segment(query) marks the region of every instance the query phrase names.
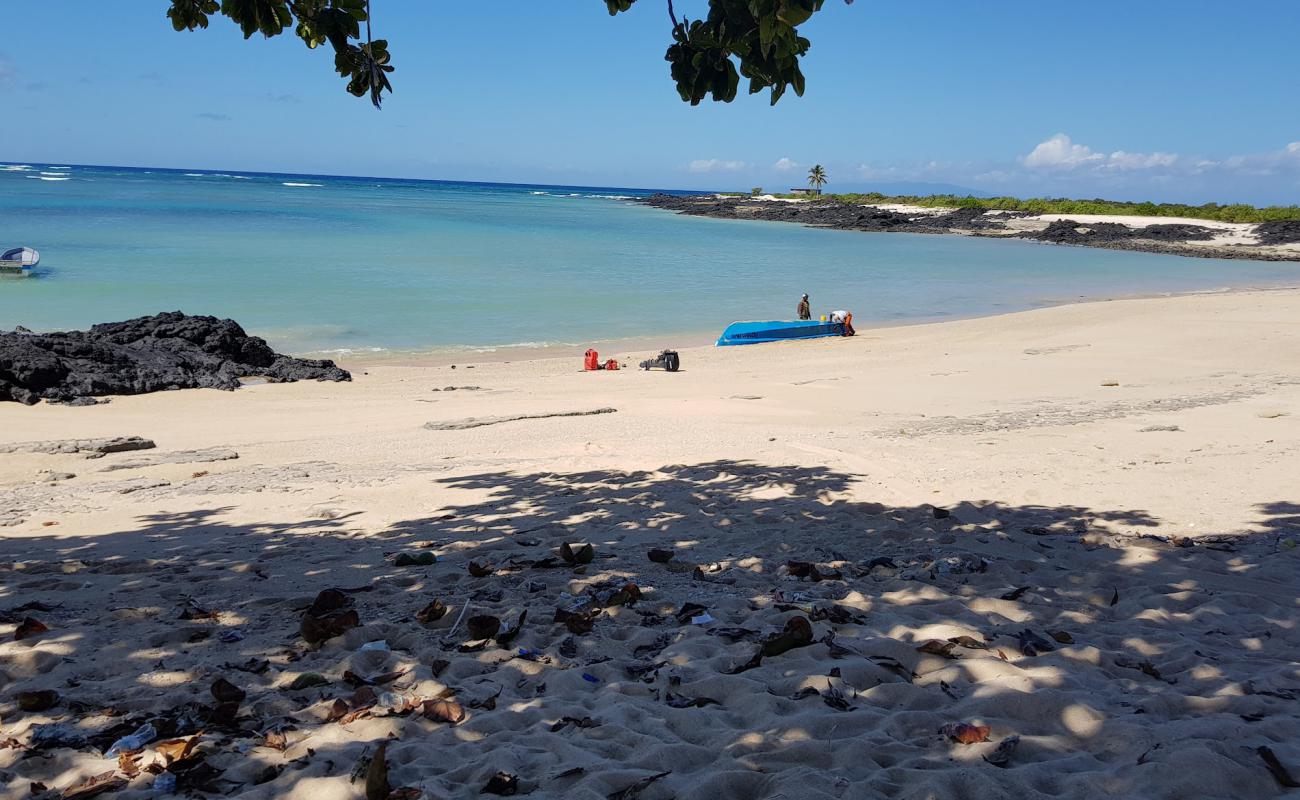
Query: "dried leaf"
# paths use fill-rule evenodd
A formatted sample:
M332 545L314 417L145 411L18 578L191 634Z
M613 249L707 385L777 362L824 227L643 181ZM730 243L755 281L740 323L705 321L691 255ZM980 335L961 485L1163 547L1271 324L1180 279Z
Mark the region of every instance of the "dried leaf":
M210 689L212 696L220 703L238 703L243 701L246 697L246 692L233 684L224 678L218 678L212 685Z
M26 712L39 712L48 710L58 703L60 696L58 692L51 690L38 690L40 691L18 692L17 697L18 708Z
M702 708L711 705L722 705L720 701L707 697L702 697L690 698L668 692L665 697L665 701L667 705L673 708Z
M475 615L466 620L466 627L471 639L478 640L490 639L497 634L501 627L501 621L498 617L491 615Z
M957 659L958 657L951 652L958 644L952 641L945 642L941 642L937 640L930 640L915 649L919 652L938 656L949 659Z
M309 688L328 685L330 681L321 674L309 672L298 675L288 687L289 691L297 691Z
M26 617L18 626L14 634L14 640L17 641L32 637L48 631L49 627L32 617Z
M127 751L118 754L118 770L124 774L128 779L133 778L139 774L141 770L139 763L141 756L141 751Z
M344 699L335 699L331 705L331 707L326 717L326 722L335 722L340 720L348 714L351 710L351 706Z
M414 554L410 553L399 553L395 558L393 563L396 567L419 566L430 566L437 563L437 558L435 554L428 551Z
M940 729L939 733L956 743L968 745L988 741L991 727L959 722L946 724Z
M502 624L499 631L495 635L495 639L499 645L508 645L521 631L527 616L527 610L523 609L520 613L517 619L512 622L507 622Z
M480 578L492 575L495 570L494 566L487 562L470 561L467 566L467 570L472 577Z
M387 800L391 791L388 781L388 767L386 757L387 741L380 743L366 770L365 785L365 800Z
M1029 629L1024 629L1016 635L1022 654L1028 657L1035 657L1041 653L1046 652L1050 652L1054 650L1053 644Z
M447 613L447 607L439 600L435 599L416 613L416 619L423 625L427 626L443 618Z
M191 757L201 738L201 732L188 738L167 740L155 744L154 748L163 758L167 765L186 760Z
M580 729L599 727L600 723L593 720L589 717L578 718L566 716L552 725L550 729L551 732L558 732L571 725Z
M318 644L340 635L351 629L360 626L359 616L355 609L344 611L334 612L320 617L309 612L303 616L300 628L300 632L304 640L311 644Z
M493 776L481 791L481 793L503 796L512 796L518 794L518 779L515 775L504 772L499 772Z
M1002 768L1007 767L1020 741L1018 734L1002 739L993 752L987 754L983 757L985 761L997 767Z
M675 554L673 550L667 549L656 548L650 550L647 554L649 560L655 563L667 563L673 558Z
M841 711L849 711L853 709L844 695L842 691L832 686L828 683L828 687L826 691L821 694L823 700L826 705L834 709Z
M208 720L211 724L227 728L235 726L239 711L239 702L227 702L219 703L214 707L209 715Z
M402 788L393 789L388 796L388 800L419 800L423 795L423 790L417 787L400 787Z
M118 791L127 785L127 780L117 776L114 769L109 771L84 779L73 784L62 792L62 800L82 800L110 791Z
M661 773L655 774L642 779L631 785L619 791L611 793L607 795L607 800L633 800L643 791L657 781L670 774L670 770Z
M591 563L594 558L594 547L589 543L564 543L560 546L559 553L561 558L568 564L572 565L587 564Z
M762 656L769 657L782 654L792 649L807 646L814 641L813 629L807 618L800 616L796 616L788 620L783 631L770 638L762 644L760 651Z
M1273 751L1268 746L1258 746L1255 751L1262 758L1273 777L1280 785L1286 788L1300 788L1300 783L1295 780Z
M1002 595L1000 599L1008 601L1015 601L1020 599L1031 587L1027 586L1023 586L1015 589Z
M1117 588L1114 589L1114 593L1110 602L1110 606L1115 606L1119 601L1119 593Z
M988 647L987 643L973 638L967 635L963 635L955 637L949 638L948 641L959 646L970 649L986 650Z
M430 700L424 703L422 712L425 717L433 721L449 723L453 725L458 724L464 720L466 716L464 709L459 703L452 699Z
M266 733L263 742L263 746L281 752L286 751L289 745L287 736L282 730L276 729L272 729Z
M1069 632L1057 630L1059 631L1050 631L1048 632L1052 639L1061 644L1072 644L1075 642Z
M443 659L436 659L431 661L429 665L433 677L439 677L450 665L450 661Z

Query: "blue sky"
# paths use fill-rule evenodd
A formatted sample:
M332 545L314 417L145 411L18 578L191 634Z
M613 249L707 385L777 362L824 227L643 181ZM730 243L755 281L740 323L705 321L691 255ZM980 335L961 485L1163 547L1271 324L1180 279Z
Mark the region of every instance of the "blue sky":
M987 192L1195 201L1300 203L1300 1L1280 0L1231 4L1194 0L1069 3L1025 1L912 3L832 0L803 30L814 43L804 65L809 90L770 109L765 94L691 108L678 100L662 55L670 37L663 0L640 0L632 12L611 19L600 0L501 0L489 3L436 0L373 0L376 35L387 37L394 55L396 91L380 113L345 93L325 51L308 51L292 36L244 42L233 24L219 17L206 32L174 34L164 16L166 0L130 0L88 8L84 0L43 0L39 3L5 3L0 13L7 35L0 45L0 98L25 121L0 127L0 161L87 163L647 187L777 189L800 185L809 165L825 164L834 190L921 183L955 184ZM679 13L697 17L706 0L676 0Z

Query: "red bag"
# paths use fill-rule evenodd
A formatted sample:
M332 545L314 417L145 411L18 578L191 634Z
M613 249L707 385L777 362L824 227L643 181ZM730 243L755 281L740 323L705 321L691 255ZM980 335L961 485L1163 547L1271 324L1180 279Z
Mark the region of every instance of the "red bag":
M598 353L593 349L588 349L585 354L584 363L584 370L591 371L600 370L601 368L598 357Z
M604 364L604 369L608 371L613 370L617 370L620 368L618 363L615 359L610 359Z

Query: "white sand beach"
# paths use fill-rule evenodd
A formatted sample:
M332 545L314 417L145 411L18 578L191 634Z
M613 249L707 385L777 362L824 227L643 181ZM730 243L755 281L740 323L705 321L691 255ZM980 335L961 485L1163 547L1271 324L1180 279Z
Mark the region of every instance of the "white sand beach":
M680 374L635 370L644 353L609 352L629 369L583 374L580 350L561 360L352 365L353 383L266 385L124 397L90 408L0 405L0 798L22 798L109 773L123 799L158 795L147 767L168 757L157 741L199 734L206 772L184 783L242 797L329 800L365 796L364 763L384 741L388 786L428 798L476 797L493 781L534 798L1268 798L1286 794L1264 753L1300 777L1300 289L1096 302L958 322L863 331L853 339L683 351ZM320 591L339 587L361 624L318 645L304 642L299 623ZM147 437L156 448L104 455L35 453L14 444L124 436ZM494 615L508 626L528 611L517 637L479 646L468 633ZM121 762L102 751L147 722L157 737ZM813 637L784 652L764 641L807 620ZM591 542L595 558L575 568L557 557L562 543ZM939 732L953 722L974 725L969 745ZM397 567L396 556L429 554L438 562ZM29 616L49 631L14 639ZM649 560L650 549L672 550L666 564ZM419 614L437 599L447 612Z

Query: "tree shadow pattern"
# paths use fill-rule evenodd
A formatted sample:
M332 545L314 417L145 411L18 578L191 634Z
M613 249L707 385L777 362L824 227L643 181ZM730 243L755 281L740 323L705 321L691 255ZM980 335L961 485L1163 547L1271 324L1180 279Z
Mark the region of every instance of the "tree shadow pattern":
M112 741L150 722L160 738L204 732L194 758L177 766L183 791L257 797L360 796L349 775L385 740L389 783L432 798L477 796L498 772L518 776L517 792L535 797L645 798L1273 797L1284 791L1256 752L1263 745L1300 772L1300 746L1293 742L1300 685L1296 595L1300 504L1265 502L1250 529L1185 541L1159 536L1160 522L1143 511L971 502L944 511L858 501L854 476L825 468L720 461L641 472L491 473L437 479L471 499L377 533L359 530L348 517L232 525L223 508L144 516L137 528L107 535L0 539L0 638L0 791L4 796L55 795L80 779L119 767L102 755ZM298 621L318 591L344 588L362 624L316 648L301 640ZM638 603L601 609L586 631L556 621L556 609L630 583L641 589ZM470 642L466 619L488 614L510 621L527 610L520 634L507 644ZM812 621L814 643L754 661L762 642L796 616ZM467 712L458 725L390 709L400 699L454 698ZM990 742L958 745L938 732L951 721L989 725ZM209 687L222 677L246 692L237 709L221 708ZM562 543L591 542L594 560L577 568L556 557ZM21 711L19 693L57 690L52 709ZM983 759L1012 735L1020 742L1004 768ZM51 630L13 642L15 627L31 615ZM147 794L155 776L146 771L128 778L121 792ZM395 567L395 555L436 553L436 564ZM449 611L425 625L416 614L437 598ZM646 557L655 548L674 551L667 564ZM384 677L380 686L358 688L359 678ZM309 673L323 684L290 688ZM138 764L158 758L148 746Z

